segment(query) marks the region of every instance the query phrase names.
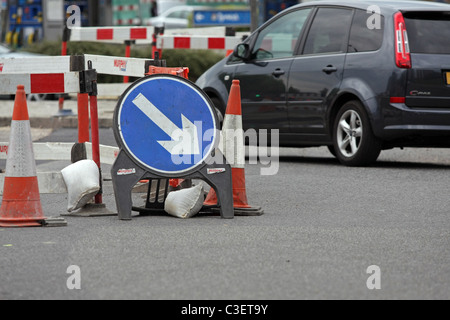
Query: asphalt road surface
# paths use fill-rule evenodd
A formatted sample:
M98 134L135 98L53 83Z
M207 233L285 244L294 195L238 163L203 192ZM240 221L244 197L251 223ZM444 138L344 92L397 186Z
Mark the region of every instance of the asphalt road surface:
M68 227L7 229L0 227L0 299L49 299L53 300L102 299L203 300L395 299L450 299L450 150L424 149L395 150L384 152L375 166L368 168L347 168L342 166L323 148L308 149L282 149L278 173L272 176L261 176L262 164L246 166L247 194L250 204L263 207L265 214L259 217L236 217L232 220L223 220L218 216L205 215L183 220L165 214L144 217L135 214L132 221L121 221L116 217L81 218L67 217ZM41 195L41 202L46 216L58 216L67 209L67 195ZM40 141L75 142L77 130L61 129ZM104 202L110 210L116 210L111 181L105 181ZM112 130L103 129L100 143L115 146ZM68 164L39 162L37 168L58 170ZM136 205L143 205L142 194L134 194ZM80 288L69 289L71 283L78 283Z

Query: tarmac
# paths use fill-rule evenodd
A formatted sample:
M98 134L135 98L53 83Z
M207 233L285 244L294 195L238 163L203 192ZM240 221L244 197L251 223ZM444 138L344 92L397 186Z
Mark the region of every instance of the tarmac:
M227 301L245 300L350 299L446 299L450 297L448 279L449 263L448 181L446 177L450 163L450 149L394 150L383 152L378 165L371 168L347 168L338 164L325 147L309 149L282 149L279 174L272 176L261 176L261 164L246 166L246 182L250 204L264 207L265 214L260 217L238 217L232 220L225 220L216 215L199 215L194 219L180 220L163 213L150 217L135 215L132 221L119 221L117 216L89 218L67 217L67 228L36 228L15 230L0 228L1 273L0 300L81 300L118 299L185 300L208 300L215 299ZM28 101L33 141L73 141L77 126L77 102L74 98L64 102L64 109L73 111L73 115L64 117L55 116L58 112L58 101ZM98 104L101 143L112 146L114 142L111 126L117 99L99 99ZM43 194L41 200L46 217L57 217L67 212L68 194ZM0 100L0 142L8 141L14 100ZM105 164L102 168L104 175L103 202L110 211L116 210L112 180L107 176L111 167ZM382 290L369 290L367 268L372 265L380 266L382 274ZM71 290L68 284L73 275L67 272L69 266L79 266L81 274L81 290ZM57 171L66 166L68 162L39 162L37 171ZM139 206L146 202L141 193L133 193L133 203ZM179 315L181 308L169 308Z

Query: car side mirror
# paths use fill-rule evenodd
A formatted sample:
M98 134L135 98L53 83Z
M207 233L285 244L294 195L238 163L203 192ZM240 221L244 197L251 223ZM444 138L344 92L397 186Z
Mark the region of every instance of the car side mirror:
M250 60L250 56L251 54L249 45L245 43L240 43L234 50L234 56L243 60L246 61Z

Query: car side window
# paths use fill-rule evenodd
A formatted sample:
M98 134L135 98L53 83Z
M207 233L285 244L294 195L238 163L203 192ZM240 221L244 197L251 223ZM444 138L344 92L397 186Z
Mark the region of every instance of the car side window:
M256 60L273 59L279 58L292 57L296 48L299 37L311 10L311 8L304 9L291 12L281 17L272 23L260 32L253 48L252 55Z
M373 13L368 13L362 10L356 10L350 34L350 38L349 42L348 51L349 53L362 52L376 51L381 47L383 39L384 27L384 17L379 15L379 25L368 26L368 22L370 18Z
M349 9L335 8L319 8L311 27L305 43L304 54L317 54L336 53L347 52L347 40L349 27L351 23L353 15L353 11Z

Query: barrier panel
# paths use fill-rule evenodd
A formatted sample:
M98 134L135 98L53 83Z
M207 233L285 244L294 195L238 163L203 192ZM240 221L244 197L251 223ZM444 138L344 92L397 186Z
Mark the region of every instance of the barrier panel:
M102 42L106 42L123 43L126 41L141 40L146 43L150 44L153 39L152 37L155 30L155 27L75 27L70 29L70 41L74 42L75 41Z
M79 42L83 41L90 42L126 44L125 57L130 57L130 48L132 44L137 44L152 45L152 58L156 58L156 52L162 57L162 49L201 49L224 50L228 53L233 50L236 45L242 42L247 33L242 33L238 36L227 27L194 28L174 29L165 30L164 28L154 27L74 27L69 29L66 27L63 34L62 56L67 53L67 42Z
M125 41L136 41L136 44L152 44L154 34L164 34L168 36L178 35L189 36L201 35L216 36L218 37L227 35L227 27L198 28L166 29L156 27L74 27L65 31L66 35L63 39L63 42L81 42L79 41L93 42L114 43L118 44L125 43Z
M12 95L16 93L17 86L23 85L27 94L46 93L62 94L69 93L76 93L89 96L88 102L90 106L84 105L80 107L85 108L89 106L91 119L92 157L101 172L97 98L97 74L108 74L138 77L144 77L148 70L150 65L156 63L151 60L89 55L77 55L79 56L41 57L23 58L19 60L11 58L0 59L0 94L7 95ZM80 115L86 117L89 113L81 112L78 117L80 136L89 137L89 119L82 119ZM95 204L102 205L102 192L100 191L95 200Z
M94 55L85 54L85 55L62 56L23 58L18 59L12 58L0 58L0 75L23 74L43 74L50 75L80 72L85 71L89 69L89 62L90 60L97 74L117 75L121 76L142 77L146 74L149 66L157 64L154 59L144 59L121 57ZM78 92L79 88L72 88L73 92ZM10 94L16 93L9 90Z
M143 44L153 44L152 55L153 59L155 56L155 51L157 34L163 33L163 28L147 27L74 27L69 29L66 25L63 34L62 55L67 54L67 41L75 42L79 42L83 41L88 42L118 43L122 43L126 45L125 56L127 58L131 57L131 45L136 43L138 41ZM124 83L129 83L129 76L124 76Z
M162 50L165 49L196 49L219 50L224 50L229 51L234 50L235 47L242 42L242 38L234 36L226 37L221 37L202 35L196 36L174 35L163 35L158 38L157 44L157 48Z

